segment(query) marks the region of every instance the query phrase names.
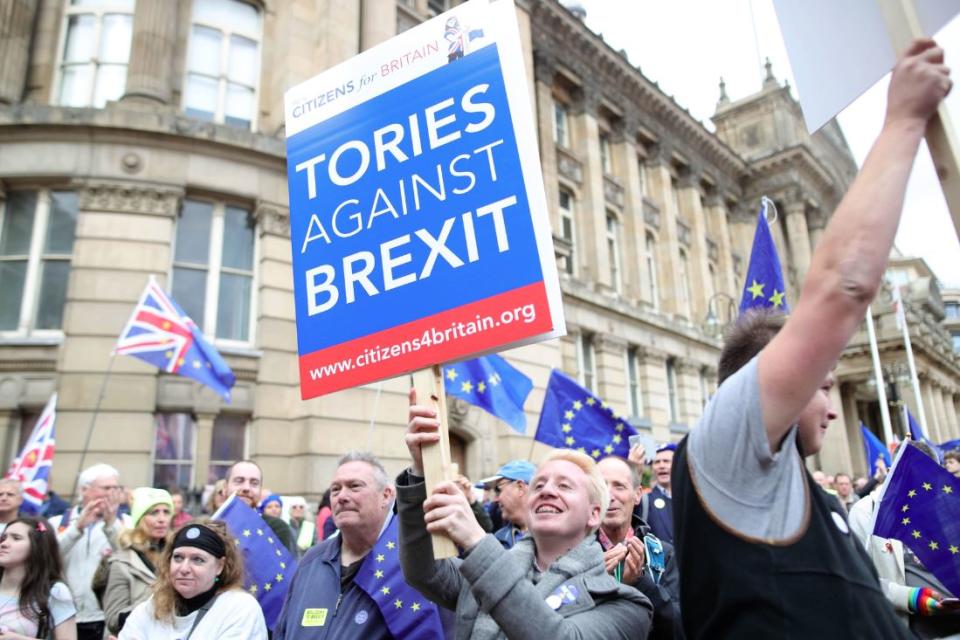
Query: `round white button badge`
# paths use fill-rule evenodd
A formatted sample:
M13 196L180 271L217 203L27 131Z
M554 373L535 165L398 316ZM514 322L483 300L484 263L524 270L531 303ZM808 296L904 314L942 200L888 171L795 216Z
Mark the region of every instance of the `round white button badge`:
M848 535L850 531L847 523L844 519L838 512L832 511L831 514L834 522L837 527L841 532Z
M546 598L546 602L549 607L553 610L559 609L562 603L561 596L553 594Z
M368 613L366 610L362 610L356 613L354 618L354 622L358 625L362 625L367 621L368 617Z

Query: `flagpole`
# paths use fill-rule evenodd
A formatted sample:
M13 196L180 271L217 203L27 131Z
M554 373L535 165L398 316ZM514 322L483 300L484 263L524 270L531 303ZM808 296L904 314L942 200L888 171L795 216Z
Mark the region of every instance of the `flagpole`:
M869 306L866 313L867 330L869 339L874 371L883 427L885 442L889 443L893 441L893 434L887 401L885 385L874 327L872 315L872 310Z
M909 332L909 328L906 321L905 308L903 301L899 294L899 287L895 287L896 297L899 304L899 313L903 316L898 316L901 320L899 323L907 356L908 365L910 373L912 387L915 395L919 421L923 434L929 434L925 417L924 405L921 395L918 377L915 364Z
M113 364L116 356L112 351L108 362L108 366L104 376L88 429L80 459L79 467L71 495L76 498L79 480L79 475L83 470L87 452L89 447L96 420L105 394L105 390L112 371Z

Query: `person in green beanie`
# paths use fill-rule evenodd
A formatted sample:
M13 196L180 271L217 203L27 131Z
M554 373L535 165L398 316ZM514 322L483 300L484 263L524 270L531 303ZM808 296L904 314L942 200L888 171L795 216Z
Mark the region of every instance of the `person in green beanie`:
M148 599L157 575L157 564L163 552L173 515L173 503L171 495L165 490L146 487L134 489L130 513L135 527L122 532L119 538L120 549L108 559L109 570L103 604L108 630L113 634L119 633L127 616L138 604Z

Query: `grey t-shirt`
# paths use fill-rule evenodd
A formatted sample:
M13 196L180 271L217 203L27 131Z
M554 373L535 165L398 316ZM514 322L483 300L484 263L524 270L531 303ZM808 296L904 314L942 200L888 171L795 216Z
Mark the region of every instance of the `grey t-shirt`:
M766 542L781 541L792 537L801 530L806 507L806 481L803 464L796 442L796 424L790 429L778 453L771 452L762 418L758 379L758 358L754 357L748 364L724 381L706 408L699 424L691 431L688 441L688 458L699 495L706 509L725 526L742 536Z

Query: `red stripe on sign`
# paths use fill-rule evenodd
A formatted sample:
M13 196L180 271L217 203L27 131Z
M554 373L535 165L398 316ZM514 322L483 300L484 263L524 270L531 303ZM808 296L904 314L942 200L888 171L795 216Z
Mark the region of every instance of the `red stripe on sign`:
M538 282L488 298L301 356L300 361L301 397L306 399L424 368L436 363L447 362L550 331L552 327L544 282Z

